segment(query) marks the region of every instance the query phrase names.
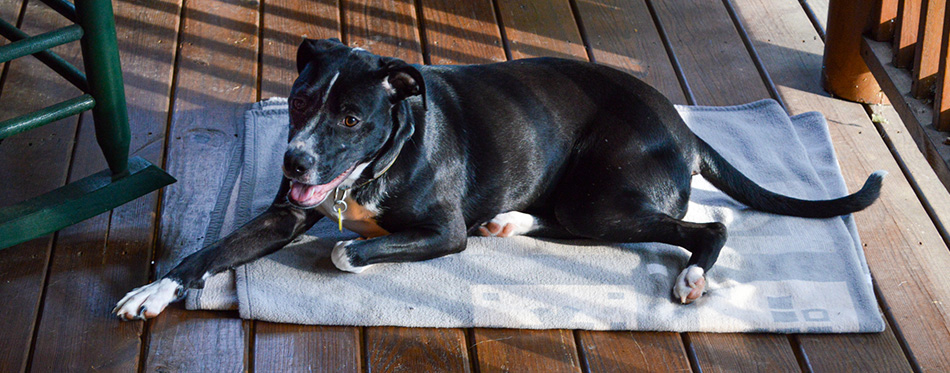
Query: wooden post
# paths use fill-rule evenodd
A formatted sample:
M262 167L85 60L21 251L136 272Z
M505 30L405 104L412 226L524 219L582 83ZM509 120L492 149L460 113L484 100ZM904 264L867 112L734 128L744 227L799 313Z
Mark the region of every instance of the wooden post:
M871 37L877 41L888 41L892 40L898 11L898 0L880 0L875 2L871 15L872 22Z
M822 73L822 82L824 89L837 97L852 101L867 103L886 103L887 99L860 55L860 46L862 34L871 28L872 20L880 17L872 17L872 9L876 7L871 1L837 0L831 0L829 4L829 16L827 28L824 61Z
M950 16L945 16L943 24L941 47L939 57L939 70L936 85L936 93L934 101L934 126L941 131L950 131L950 74L948 74L948 60L950 60ZM947 8L950 9L950 0L947 0Z

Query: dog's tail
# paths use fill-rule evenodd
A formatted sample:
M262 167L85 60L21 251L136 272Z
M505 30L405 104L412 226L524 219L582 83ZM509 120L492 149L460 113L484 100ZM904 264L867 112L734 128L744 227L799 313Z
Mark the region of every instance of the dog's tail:
M698 139L701 159L700 170L701 175L716 187L738 201L754 209L777 214L811 218L827 218L851 213L862 210L872 204L879 196L883 178L887 171L876 171L870 175L861 189L855 193L839 198L828 200L803 200L778 194L765 189L748 178L730 164L719 154L703 141Z

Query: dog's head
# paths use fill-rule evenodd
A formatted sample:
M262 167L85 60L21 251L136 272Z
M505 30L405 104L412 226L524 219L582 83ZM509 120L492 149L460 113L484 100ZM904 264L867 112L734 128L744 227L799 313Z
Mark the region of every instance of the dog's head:
M400 59L378 56L360 49L349 48L336 39L318 40L307 39L300 45L297 55L297 65L299 76L295 82L288 100L290 115L289 144L284 158L283 171L291 183L287 200L300 207L312 207L323 202L332 190L341 185L350 185L362 175L371 178L380 176L395 160L403 145L412 135L413 127L407 119L408 113L399 109L406 97L421 95L425 105L425 87L421 72Z

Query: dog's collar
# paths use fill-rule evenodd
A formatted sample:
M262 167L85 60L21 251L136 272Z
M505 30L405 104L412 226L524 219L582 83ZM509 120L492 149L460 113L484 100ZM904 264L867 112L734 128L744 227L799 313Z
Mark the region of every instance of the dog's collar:
M371 178L366 179L366 178L359 178L355 181L353 186L348 187L347 189L352 188L359 188L366 185L384 175L391 167L399 157L400 152L396 155L382 171L375 175ZM367 181L360 182L364 179Z

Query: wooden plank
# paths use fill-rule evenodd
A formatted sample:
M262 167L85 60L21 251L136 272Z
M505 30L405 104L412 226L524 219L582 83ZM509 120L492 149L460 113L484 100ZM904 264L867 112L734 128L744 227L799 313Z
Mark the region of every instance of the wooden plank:
M304 38L320 39L341 37L338 0L303 1L299 0L270 0L263 4L262 56L261 77L261 98L278 97L288 97L291 87L298 74L296 68L296 53L299 45Z
M343 41L353 47L361 47L379 55L388 56L399 58L409 63L423 63L421 44L414 4L408 1L356 0L341 0L344 20Z
M866 211L854 215L862 240L869 265L885 301L892 306L889 311L898 325L892 325L906 343L921 369L943 371L950 369L950 356L943 352L950 341L950 318L944 305L950 303L950 286L942 275L950 265L950 253L888 149L859 105L836 100L823 94L816 81L800 79L820 71L822 43L811 39L812 31L797 27L802 17L789 9L786 4L764 0L735 0L737 11L762 61L792 113L819 110L828 118L832 138L846 182L852 190L857 189L871 171L882 169L890 172L881 192L881 198ZM865 357L878 360L877 366L884 366L887 362L905 357L884 354Z
M584 26L591 50L593 61L623 70L646 82L661 92L674 103L683 104L687 102L661 38L654 23L649 9L643 1L599 0L577 0L578 12Z
M684 76L695 95L694 105L728 105L745 103L771 97L726 10L721 3L706 3L702 6L691 6L684 1L665 1L655 4L658 18L669 35L673 50L681 64ZM792 371L798 369L794 354L786 337L777 335L690 333L690 348L694 350L701 369L756 370L767 367L757 364L768 364L769 370ZM707 35L701 40L690 35ZM695 23L688 20L701 20Z
M950 17L945 17L943 22L941 48L940 53L938 57L939 61L938 74L936 82L936 92L934 102L934 114L933 119L934 127L941 131L950 131L950 78L948 62L950 59Z
M809 16L813 23L815 23L818 28L818 32L823 38L827 29L830 0L800 0L805 11ZM894 0L895 10L896 12L896 0ZM889 0L882 0L887 1Z
M479 372L535 371L554 372L579 372L581 368L572 332L568 330L537 330L493 329L481 328L474 331L474 346L477 352L477 368Z
M690 371L690 365L680 335L676 333L660 332L609 332L577 331L577 342L586 362L585 370L593 372L657 372Z
M841 372L845 371L860 372L908 372L912 369L907 359L901 359L903 352L889 324L883 333L843 334L810 334L798 336L798 342L802 349L807 351L808 361L813 370L819 372ZM890 357L886 359L879 358L883 356Z
M870 35L877 41L889 41L893 38L897 15L898 7L898 0L880 0L875 2L875 7L872 14L872 26Z
M904 173L931 219L946 243L950 243L950 195L924 156L919 150L914 140L900 116L892 105L872 105L869 109L872 115L872 121Z
M357 372L362 370L362 360L360 353L360 331L358 327L347 327L279 324L266 322L256 322L254 337L254 370L263 372L287 370L298 371L309 371L314 370L340 372L346 371ZM338 3L334 0L312 1L286 0L272 0L264 3L262 39L261 94L262 98L273 97L287 97L293 82L297 76L295 55L300 42L305 38L341 38Z
M59 232L54 250L41 321L38 327L32 369L39 371L71 371L93 369L132 371L138 369L143 323L119 323L110 313L115 301L125 294L127 284L143 283L148 280L150 251L153 246L158 195L153 192L144 197ZM178 21L178 2L173 1L153 1L147 6L131 3L120 6L115 9L132 137L130 149L133 156L141 156L156 164L161 164L164 147L164 139ZM75 180L108 167L94 137L94 125L91 115L83 115L69 179ZM152 26L143 33L142 24Z
M467 369L470 365L463 329L432 329L385 327L365 327L364 332L366 347L364 358L369 371L382 370L398 370L407 367L408 371L429 370ZM412 2L394 2L382 0L356 0L343 2L343 40L351 46L360 46L380 55L396 57L411 63L423 63L421 37L416 16L417 10ZM408 367L426 367L429 369L409 369Z
M628 72L657 88L675 103L686 104L686 98L649 10L643 1L595 1L581 0L576 3L578 15L583 25L593 59L597 62L609 65ZM586 364L585 370L594 371L678 371L691 369L680 335L676 333L578 331L576 335L578 347L583 360Z
M361 357L359 353L360 339L359 328L350 327L279 324L257 321L254 335L255 339L254 371L267 372L291 371L295 372L314 371L337 372L359 372L363 370Z
M421 0L425 31L426 49L429 55L429 61L433 64L473 64L501 62L506 60L501 37L491 0L475 0L462 2L449 0Z
M35 323L39 315L38 309L46 275L53 234L0 251L0 299L5 299L0 306L0 371L22 371L26 367L34 332ZM65 184L78 118L72 117L5 139L0 147L0 205L6 206L41 194ZM10 61L9 71L0 100L0 118L5 119L78 96L80 92L32 56ZM23 26L25 33L36 34L68 25L67 21L44 5L32 1L25 11ZM68 61L79 62L79 45L75 43L53 49ZM2 3L4 20L15 21L21 2L8 0Z
M587 60L587 54L569 2L565 0L545 1L498 1L498 9L512 59L546 56ZM472 331L478 371L502 371L514 369L557 371L576 371L580 369L580 360L572 332L565 330L522 330L477 328Z
M365 329L366 358L368 371L399 371L412 372L435 371L471 371L471 364L466 349L465 334L462 329L411 328L391 327L373 327Z
M940 62L941 40L943 28L946 0L923 0L921 7L921 16L918 34L918 40L912 72L914 78L912 86L912 92L915 97L921 98L930 97L934 93L933 89Z
M498 1L499 12L504 26L512 59L518 59L542 56L587 60L587 54L571 10L568 0L550 0L548 1Z
M893 49L894 57L893 64L898 67L905 68L912 65L917 41L917 34L919 26L921 2L923 0L899 0L897 22L895 27L893 43Z
M705 333L690 333L690 341L695 351L697 360L703 372L794 372L800 369L795 357L790 349L788 340L785 336L770 334L727 334Z
M889 49L884 43L872 41L865 38L862 44L862 55L874 75L879 82L883 91L892 99L893 108L897 111L905 125L908 133L912 136L918 147L945 187L950 189L950 148L943 143L946 135L934 128L932 121L934 115L932 107L912 97L909 93L912 79L907 71L896 67L891 63L893 56Z
M759 77L759 74L727 12L720 2L694 2L682 0L653 2L657 17L666 31L676 57L680 62L682 72L694 95L694 104L709 105L732 105L745 103L771 96Z
M247 104L257 99L258 21L257 3L239 1L195 0L185 3L180 41L176 83L173 88L174 103L170 129L166 170L180 181L165 189L161 218L160 243L155 256L155 273L162 276L187 255L210 243L204 241L204 235L219 186L224 178L231 148L235 145ZM246 341L250 327L228 313L200 311L184 311L179 303L167 309L149 324L146 371L167 370L236 371L244 369Z

